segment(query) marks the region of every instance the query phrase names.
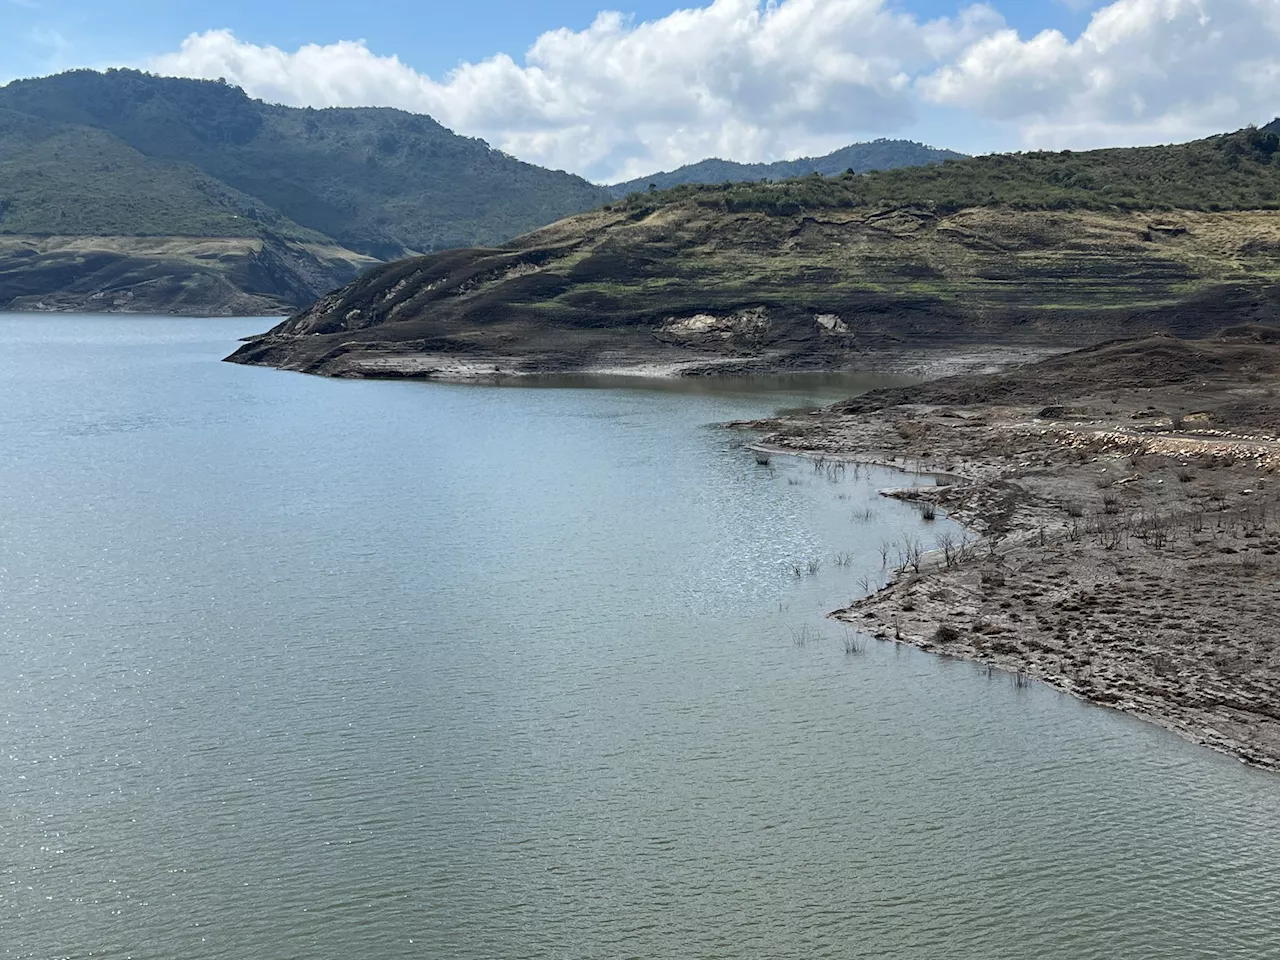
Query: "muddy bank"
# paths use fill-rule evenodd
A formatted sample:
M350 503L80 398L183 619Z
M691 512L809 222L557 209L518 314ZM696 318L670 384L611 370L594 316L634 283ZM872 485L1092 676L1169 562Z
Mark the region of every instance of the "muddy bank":
M920 474L888 494L955 517L969 532L961 540L942 535L882 545L884 588L834 615L876 636L1018 672L1090 701L1126 711L1255 765L1280 769L1280 415L1280 336L1264 329L1247 327L1218 340L1189 343L1161 337L1114 344L1054 357L1002 374L958 377L870 394L816 413L752 424L769 432L762 442L774 449L892 464Z
M228 361L347 379L410 379L442 382L501 383L516 378L560 374L631 376L650 378L717 376L750 376L796 373L871 372L920 379L963 373L993 372L1066 350L1061 344L1033 342L1015 345L975 342L946 343L921 349L890 348L823 352L769 350L743 355L657 342L647 335L598 331L542 331L532 338L481 340L465 345L428 340L393 343L376 341L355 347L349 342L328 351L302 337L271 335L249 339Z

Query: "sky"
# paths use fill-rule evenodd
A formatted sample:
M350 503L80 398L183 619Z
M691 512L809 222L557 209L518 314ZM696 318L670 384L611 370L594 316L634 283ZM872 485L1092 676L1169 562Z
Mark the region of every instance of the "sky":
M821 154L857 140L899 136L972 153L1028 149L1074 149L1180 141L1270 120L1280 114L1280 0L688 0L685 6L660 0L470 0L466 2L235 0L205 3L164 0L0 0L0 82L80 67L130 66L168 75L227 79L264 100L301 106L392 106L428 114L447 126L531 162L605 181L627 179L712 156L754 162Z

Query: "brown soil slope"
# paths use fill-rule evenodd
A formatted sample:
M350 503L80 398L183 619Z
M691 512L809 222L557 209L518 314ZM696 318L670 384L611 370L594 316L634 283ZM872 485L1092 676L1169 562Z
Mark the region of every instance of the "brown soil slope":
M1280 319L1280 212L1150 214L969 209L946 215L919 208L836 210L782 216L762 213L725 214L688 201L648 212L606 210L571 218L498 249L453 251L376 268L240 350L230 359L331 375L432 375L464 360L478 369L559 370L622 362L832 367L857 364L885 349L988 342L1072 346L1159 329L1201 337L1234 321Z
M837 615L870 632L1040 679L1079 697L1133 713L1259 766L1280 767L1280 427L1280 330L1243 325L1194 344L1163 337L1105 344L995 376L949 378L913 388L878 391L815 414L759 424L773 431L765 443L784 450L893 463L925 474L927 483L887 494L949 512L969 528L967 539L945 536L885 545L885 588Z

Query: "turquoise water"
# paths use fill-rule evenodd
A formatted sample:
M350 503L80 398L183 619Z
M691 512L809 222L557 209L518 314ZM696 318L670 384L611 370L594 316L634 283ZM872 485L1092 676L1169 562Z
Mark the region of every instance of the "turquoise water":
M831 398L853 385L789 380L662 389L498 389L324 380L216 362L262 321L0 317L0 933L0 956L17 958L782 957L1167 958L1280 956L1280 781L1124 716L887 643L850 657L825 613L880 576L879 541L931 532L913 511L875 496L895 475L853 470L831 477L800 461L758 467L739 435L710 425Z

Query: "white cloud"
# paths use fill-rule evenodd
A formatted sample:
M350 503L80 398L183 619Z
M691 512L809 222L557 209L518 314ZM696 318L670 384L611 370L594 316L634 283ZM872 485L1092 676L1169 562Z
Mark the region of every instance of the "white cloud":
M156 58L147 67L166 74L226 79L265 99L296 105L387 105L425 112L459 132L481 136L521 158L600 176L639 174L716 154L756 160L834 147L857 135L891 134L909 125L916 113L911 78L1003 23L988 7L974 6L955 19L924 23L881 0L789 0L763 6L755 0L715 0L709 6L681 11L651 22L633 23L617 13L602 13L585 31L557 30L541 35L519 63L504 54L462 66L439 80L420 74L394 56L378 56L359 40L288 51L246 43L224 29L189 36L177 52Z
M1267 120L1280 111L1280 94L1274 80L1280 72L1280 0L1118 0L1094 13L1089 26L1073 41L1056 31L1046 31L1025 40L1008 30L999 30L971 45L954 62L919 80L918 89L930 101L1016 124L1025 144L1043 147L1087 147L1107 144L1178 140Z
M541 35L519 63L505 53L462 66L437 80L356 40L289 51L249 43L222 29L191 36L177 50L146 65L165 74L228 79L260 98L296 105L386 105L424 112L461 133L481 137L519 157L605 179L630 177L714 155L749 161L820 152L862 137L909 131L921 106L949 108L960 125L966 117L996 122L1009 132L1008 145L1071 146L1177 139L1264 119L1280 107L1273 93L1280 70L1280 0L1117 0L1095 13L1087 29L1073 40L1053 30L1026 39L1009 29L995 8L976 3L952 18L923 22L888 0L713 0L710 4L639 24L615 13L602 13L585 31L555 30Z

